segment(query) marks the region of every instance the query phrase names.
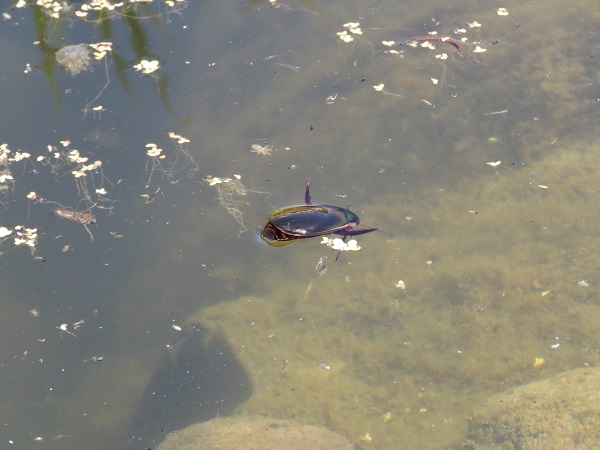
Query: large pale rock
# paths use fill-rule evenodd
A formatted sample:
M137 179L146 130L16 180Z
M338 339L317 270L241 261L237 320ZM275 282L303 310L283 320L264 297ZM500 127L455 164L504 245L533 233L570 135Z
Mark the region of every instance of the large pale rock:
M470 425L468 440L462 448L484 449L543 449L600 448L600 369L579 369L557 375L545 380L521 386L490 398L475 414Z
M349 450L353 448L352 444L343 436L325 429L277 419L240 417L238 418L216 419L207 422L196 424L169 435L157 450L254 450Z

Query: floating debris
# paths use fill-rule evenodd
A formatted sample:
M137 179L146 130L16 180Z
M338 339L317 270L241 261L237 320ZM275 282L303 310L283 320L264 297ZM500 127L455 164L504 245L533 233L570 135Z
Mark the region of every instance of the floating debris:
M58 209L54 211L55 215L66 220L67 220L84 225L95 224L96 222L96 217L89 213L74 211Z
M57 217L77 223L81 224L85 229L89 236L92 242L94 242L94 238L91 232L87 226L96 223L96 218L93 214L89 213L60 209L58 209L53 212Z
M154 175L158 173L171 184L176 184L186 178L193 178L198 170L200 168L189 152L187 145L191 141L187 138L174 132L169 132L168 136L173 141L175 148L168 153L153 142L146 144L146 153L148 157L145 171L149 174L146 188L150 187Z
M271 155L274 150L273 146L267 145L262 146L258 144L254 144L250 147L252 148L251 152L263 156Z
M68 324L64 323L57 327L56 328L58 329L75 337L77 336L72 332L68 330Z
M218 194L218 199L220 203L230 215L232 215L240 226L238 233L238 236L247 229L243 221L243 215L240 208L248 203L244 199L247 195L247 191L244 185L241 181L241 176L237 174L233 178L207 177L204 181L210 185L208 186L215 186Z
M318 261L315 268L318 277L324 276L323 275L327 272L327 268L324 261L327 259L327 256L321 256Z

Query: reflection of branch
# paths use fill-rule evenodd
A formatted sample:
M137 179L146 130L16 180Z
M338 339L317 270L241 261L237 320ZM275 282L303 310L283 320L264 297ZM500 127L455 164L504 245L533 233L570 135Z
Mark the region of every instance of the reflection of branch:
M62 99L56 78L55 63L55 54L56 50L49 45L46 34L47 34L47 25L46 20L47 18L40 7L36 5L31 5L31 11L36 28L36 39L38 43L38 47L43 55L45 56L44 61L39 67L45 74L52 89L53 97L55 100L54 105L56 113L60 112L62 104Z
M138 60L147 55L150 54L149 49L149 40L144 29L140 24L139 20L133 7L127 6L125 9L124 19L130 32L130 41L135 54L136 59Z
M172 104L171 104L169 96L168 97L170 82L170 77L166 73L157 78L156 85L156 90L159 97L164 107L168 111L173 112Z

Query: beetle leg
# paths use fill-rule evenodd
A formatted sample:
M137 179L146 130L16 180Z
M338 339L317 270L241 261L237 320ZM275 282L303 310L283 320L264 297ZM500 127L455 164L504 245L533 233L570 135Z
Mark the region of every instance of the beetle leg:
M311 198L309 189L310 187L310 180L308 180L307 185L305 192L305 202L307 205L311 205Z
M336 256L335 262L337 263L338 260L342 252L342 250L339 250L337 255ZM348 235L346 234L342 234L343 238L343 242L346 243L346 239Z
M342 250L339 250L335 260L336 264L338 260L339 259L340 255L342 252Z

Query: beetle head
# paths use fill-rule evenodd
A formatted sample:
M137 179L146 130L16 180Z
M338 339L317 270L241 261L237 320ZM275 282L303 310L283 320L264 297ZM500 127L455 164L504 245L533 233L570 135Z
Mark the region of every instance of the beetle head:
M299 236L290 235L277 228L273 223L269 221L265 226L260 235L261 239L268 244L272 246L282 246L287 245L291 243L295 240L299 238Z

